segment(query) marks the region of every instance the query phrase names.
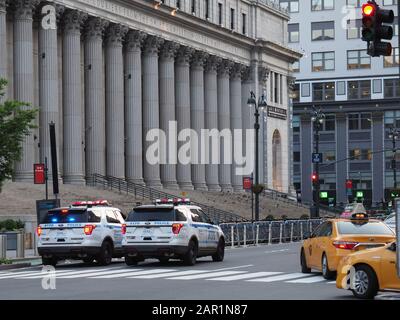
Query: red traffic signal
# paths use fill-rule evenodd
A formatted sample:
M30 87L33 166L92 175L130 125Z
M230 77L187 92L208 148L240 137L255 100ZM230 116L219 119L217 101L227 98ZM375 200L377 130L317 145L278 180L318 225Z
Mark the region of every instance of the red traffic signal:
M318 176L315 172L313 175L312 173L312 184L315 185L318 183Z
M353 188L353 184L352 180L347 180L346 183L346 189L352 189Z
M362 8L362 12L364 16L371 17L373 17L375 14L377 10L377 8L375 4L371 3L365 3L367 4L363 4Z

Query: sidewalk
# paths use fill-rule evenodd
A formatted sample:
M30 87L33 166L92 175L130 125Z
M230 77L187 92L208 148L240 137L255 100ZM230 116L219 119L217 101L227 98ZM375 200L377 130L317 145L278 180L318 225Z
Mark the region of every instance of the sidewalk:
M25 252L25 257L23 258L17 258L16 255L16 251L14 250L8 250L7 253L7 259L13 260L12 261L13 264L22 263L31 263L31 265L37 265L41 264L41 257L39 256L35 256L34 250L32 249L26 249Z

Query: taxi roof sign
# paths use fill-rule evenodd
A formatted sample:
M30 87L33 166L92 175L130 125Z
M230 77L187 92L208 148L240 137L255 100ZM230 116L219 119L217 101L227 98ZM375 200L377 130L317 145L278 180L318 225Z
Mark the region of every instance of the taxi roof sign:
M367 213L357 212L359 213L353 213L351 216L351 220L368 220L369 218Z

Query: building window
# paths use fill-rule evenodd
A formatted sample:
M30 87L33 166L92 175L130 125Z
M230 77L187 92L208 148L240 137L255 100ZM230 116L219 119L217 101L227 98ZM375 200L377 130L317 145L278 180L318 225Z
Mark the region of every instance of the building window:
M293 132L296 133L300 132L300 117L296 115L294 116L293 117L293 122L292 120L293 126Z
M347 53L347 68L348 70L359 69L369 69L371 66L371 57L368 55L366 50L348 50Z
M247 33L247 16L244 12L242 15L242 34L246 35Z
M371 81L369 80L362 80L358 81L349 81L348 84L348 99L350 100L365 99L370 99L371 97Z
M362 35L361 33L362 27L362 21L361 19L358 19L354 20L348 20L347 23L347 39L360 39Z
M323 152L323 158L324 162L329 162L336 161L336 154L335 150L331 150Z
M400 111L386 111L384 117L385 124L385 128L388 129L393 127L398 128L400 129Z
M298 43L299 41L299 24L297 23L295 24L288 24L288 41L291 43Z
M334 21L330 21L324 22L326 21L322 22L313 22L311 26L312 30L312 41L313 41L334 40L335 36L334 23Z
M372 154L371 149L364 149L357 148L349 150L349 157L351 158L350 161L359 160L372 160Z
M293 152L293 162L300 162L301 160L301 156L300 152Z
M294 62L291 66L291 71L295 73L300 72L300 63L301 62L298 61Z
M345 95L346 93L346 82L344 81L338 81L336 85L337 87L337 95Z
M373 79L373 93L376 94L382 93L382 80L380 79Z
M291 13L299 12L299 0L280 0L280 4L282 8L286 9Z
M336 118L335 115L326 115L324 123L324 131L335 131Z
M396 98L400 97L400 84L399 79L385 79L384 82L384 98Z
M230 11L230 29L233 30L235 29L235 9L231 8Z
M335 9L334 8L334 0L312 0L311 3L311 7L312 11L331 10Z
M299 84L295 84L293 88L293 93L294 97L293 98L293 102L295 103L300 101L300 91L299 93L300 88Z
M383 4L384 6L397 5L397 0L383 0Z
M399 48L393 48L391 56L385 56L384 59L384 66L385 68L394 67L398 67L399 65Z
M360 7L361 7L362 3L364 3L364 0L347 0L347 6Z
M334 70L335 68L335 54L334 50L329 52L322 52L312 53L312 71L315 72L327 71Z
M359 114L350 114L348 115L348 119L349 131L360 130L370 130L371 126L371 114L367 113L363 113Z
M331 101L335 100L335 82L327 82L323 83L313 83L313 101Z
M301 96L304 97L310 97L310 83L302 83L301 86Z
M223 5L222 3L218 3L218 17L219 25L223 26L222 25L223 23Z
M210 10L209 1L211 0L205 0L205 19L209 20L207 19L209 19L209 14Z

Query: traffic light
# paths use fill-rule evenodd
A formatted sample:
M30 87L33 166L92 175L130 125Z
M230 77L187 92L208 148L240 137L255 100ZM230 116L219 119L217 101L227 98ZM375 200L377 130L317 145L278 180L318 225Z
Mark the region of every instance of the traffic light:
M390 56L392 53L392 46L390 42L383 42L382 39L391 40L393 36L393 30L392 26L384 25L385 24L392 24L394 21L394 14L393 10L387 10L381 9L375 1L369 1L362 6L362 23L363 27L362 32L362 40L368 42L367 53L371 56L375 57L384 56Z
M316 186L318 182L318 176L315 172L312 176L312 182L313 186Z

